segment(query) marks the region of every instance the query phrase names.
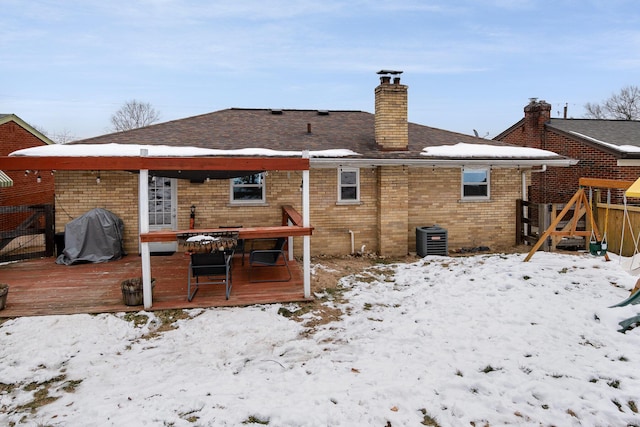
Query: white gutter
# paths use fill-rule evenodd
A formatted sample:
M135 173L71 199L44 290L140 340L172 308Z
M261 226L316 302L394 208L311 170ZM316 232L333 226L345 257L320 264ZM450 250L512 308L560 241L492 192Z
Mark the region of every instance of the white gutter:
M573 159L556 159L552 158L538 159L504 159L498 158L480 159L464 158L456 159L377 159L348 158L310 158L310 166L316 168L333 168L339 166L360 167L393 166L427 167L431 168L438 167L484 166L489 165L496 168L527 167L534 167L538 166L543 167L549 166L558 167L568 167L577 164L579 160Z

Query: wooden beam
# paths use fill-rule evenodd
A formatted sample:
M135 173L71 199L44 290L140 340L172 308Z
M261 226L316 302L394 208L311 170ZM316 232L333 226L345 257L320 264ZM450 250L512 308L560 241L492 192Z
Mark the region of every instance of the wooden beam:
M177 230L170 230L152 231L140 234L140 241L144 243L164 242L171 241L176 241L178 235L186 233L193 234L216 232L220 232L237 231L239 239L255 239L311 235L314 227L277 226L273 227L257 227L218 229L199 229Z
M209 170L226 171L230 170L245 171L268 170L309 170L309 158L273 157L141 157L129 156L79 157L57 156L46 157L32 156L0 156L0 170L10 171L25 170L126 170L136 171L144 169L149 170Z
M283 217L283 225L288 225L286 220L291 219L292 225L297 226L303 226L303 218L301 214L297 211L290 205L282 205Z
M583 177L579 179L579 185L583 187L609 188L612 189L622 189L626 190L635 182L633 181L615 180L611 179L607 179L587 178Z
M571 222L577 222L577 219L585 213L590 224L593 224L593 232L597 241L601 241L600 234L593 218L593 214L587 197L583 188L580 188L574 195L561 212L551 223L547 229L541 236L525 258L524 262L529 261L533 255L542 245L549 236L571 236L576 235L588 237L592 233L588 231L577 231L572 226L570 231L558 231L557 226L568 212L574 204L574 215ZM605 259L609 261L608 254L605 254ZM580 207L584 205L584 210Z

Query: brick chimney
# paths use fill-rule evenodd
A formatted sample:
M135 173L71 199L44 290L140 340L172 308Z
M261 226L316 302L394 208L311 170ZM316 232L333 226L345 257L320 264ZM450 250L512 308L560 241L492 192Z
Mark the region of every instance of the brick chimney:
M537 98L530 98L530 102L524 109L524 122L525 146L533 148L544 149L543 144L544 124L550 120L551 116L551 105L542 100L538 101Z
M380 85L375 88L375 140L379 149L385 151L401 151L408 150L408 86L400 84L400 75L403 71L382 70L377 73L380 75Z

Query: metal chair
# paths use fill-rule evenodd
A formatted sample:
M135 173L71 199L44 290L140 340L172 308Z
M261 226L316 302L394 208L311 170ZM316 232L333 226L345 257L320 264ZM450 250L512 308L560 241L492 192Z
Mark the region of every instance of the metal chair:
M192 253L189 266L188 283L188 301L192 300L198 290L200 285L225 285L225 296L228 301L232 286L232 277L231 260L234 253L227 253L220 251L221 252L199 253ZM192 278L195 278L195 283L192 284Z
M276 239L273 248L261 250L251 250L249 257L249 264L251 268L249 270L249 282L283 282L291 280L292 276L288 263L286 254L284 249L287 242L286 238L282 237ZM251 272L254 267L286 267L288 275L287 279L267 280L251 280Z

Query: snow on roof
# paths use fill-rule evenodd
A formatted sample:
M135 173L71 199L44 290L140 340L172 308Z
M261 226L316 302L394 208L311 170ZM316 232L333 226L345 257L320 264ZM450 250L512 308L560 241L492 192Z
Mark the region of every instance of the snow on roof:
M235 150L224 150L193 147L184 147L161 145L122 144L111 143L109 144L57 144L23 149L12 152L9 156L60 157L101 157L105 156L122 157L133 157L140 156L141 150L147 150L147 157L177 157L222 156L257 156L280 157L302 157L302 151L282 151L259 148L247 148ZM332 149L328 150L309 151L310 157L340 157L360 155L348 149Z
M558 154L550 151L532 148L509 146L501 146L485 144L477 144L460 143L453 145L448 145L423 148L421 155L431 157L444 157L467 158L479 157L486 158L523 158L558 157Z
M573 131L570 131L570 133L580 137L599 144L612 148L616 149L616 150L628 153L636 153L640 152L640 147L631 145L618 145L610 143Z

